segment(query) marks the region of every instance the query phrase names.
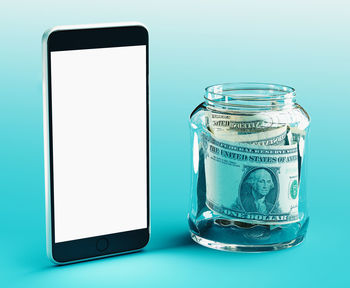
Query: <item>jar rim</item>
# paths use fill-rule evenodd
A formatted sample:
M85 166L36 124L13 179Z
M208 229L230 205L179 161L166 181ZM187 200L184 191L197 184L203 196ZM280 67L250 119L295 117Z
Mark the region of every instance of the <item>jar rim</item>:
M220 104L224 104L229 105L236 100L241 101L273 101L290 100L294 98L296 94L295 89L291 87L286 85L269 83L249 82L233 82L231 83L227 83L212 85L205 88L205 94L204 98L208 101Z

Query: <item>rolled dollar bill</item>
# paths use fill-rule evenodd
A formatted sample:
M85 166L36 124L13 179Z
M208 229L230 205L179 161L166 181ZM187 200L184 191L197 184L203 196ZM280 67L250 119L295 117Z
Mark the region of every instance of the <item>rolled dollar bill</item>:
M251 133L265 129L276 127L276 123L268 114L264 113L257 114L253 115L241 115L218 113L212 112L207 114L208 120L208 125L212 130L221 131L219 130L225 131L230 130L243 131L247 133Z
M287 132L288 126L284 124L276 124L270 116L264 113L262 113L255 115L240 115L216 113L208 113L207 118L207 129L218 139L233 142L242 142L257 145L284 145Z
M243 133L232 131L227 131L212 129L211 132L217 139L226 141L244 143L258 145L284 145L287 132L287 125L281 127L260 132L252 133Z
M201 138L204 152L204 161L206 177L206 205L212 210L227 217L247 223L277 225L295 222L299 220L298 211L298 148L296 144L277 146L265 146L234 142L218 139L212 133L203 133Z
M251 115L247 114L235 114L220 112L221 113L212 112L208 112L207 117L207 125L210 129L223 130L230 130L243 131L249 133L265 130L264 129L274 128L284 126L293 123L299 127L299 129L304 130L308 125L308 121L306 121L304 116L301 111L288 111L269 111L269 113L262 112L257 114L255 113Z

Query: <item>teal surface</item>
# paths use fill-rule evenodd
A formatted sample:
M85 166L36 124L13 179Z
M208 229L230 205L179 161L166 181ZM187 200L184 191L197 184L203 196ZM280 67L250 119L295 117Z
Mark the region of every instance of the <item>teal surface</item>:
M142 287L203 287L349 287L349 204L350 200L349 175L349 132L350 21L349 14L350 4L346 1L274 1L270 0L226 1L81 1L34 1L2 1L0 7L0 148L0 218L1 228L0 287ZM41 69L41 37L44 30L55 25L111 22L139 21L148 26L150 35L151 151L151 181L152 233L150 243L143 252L56 268L47 260L45 252L45 220L42 120ZM309 185L309 208L311 220L306 240L298 247L278 252L258 254L228 253L208 249L193 243L189 236L186 216L189 198L190 166L188 119L191 112L203 99L204 87L212 84L239 81L269 82L289 85L296 88L298 101L311 114L312 122L308 177Z

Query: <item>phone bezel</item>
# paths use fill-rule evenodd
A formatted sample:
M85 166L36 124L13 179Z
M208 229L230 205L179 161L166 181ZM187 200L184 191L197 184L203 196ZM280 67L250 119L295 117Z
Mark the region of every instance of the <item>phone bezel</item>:
M150 234L150 191L149 158L149 57L148 32L145 26L141 23L130 22L126 23L97 24L97 25L64 26L56 27L45 32L43 36L43 88L44 134L45 174L46 207L47 239L47 253L50 260L57 264L64 264L110 256L131 252L139 250L145 247L149 240ZM50 52L57 51L114 47L134 46L137 45L146 45L146 137L147 173L147 228L75 240L55 243L54 200L53 157L52 136L53 138L52 122L51 59ZM109 245L107 249L103 251L97 250L96 245L97 241L102 238L107 239Z

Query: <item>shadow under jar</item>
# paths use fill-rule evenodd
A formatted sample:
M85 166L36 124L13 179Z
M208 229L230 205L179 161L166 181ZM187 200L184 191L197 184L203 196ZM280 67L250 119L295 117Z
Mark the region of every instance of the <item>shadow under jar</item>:
M307 137L310 119L306 111L296 102L294 89L283 85L255 83L229 83L207 87L204 101L190 115L192 160L191 199L189 217L190 232L193 240L202 245L219 250L253 252L277 250L294 246L302 242L305 236L309 220L306 203Z

